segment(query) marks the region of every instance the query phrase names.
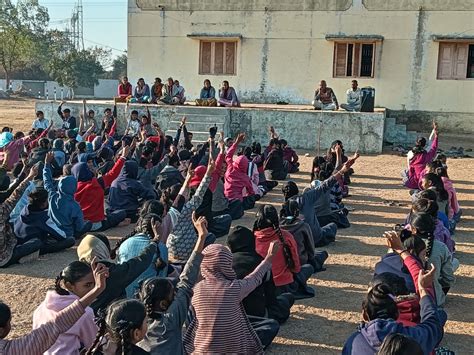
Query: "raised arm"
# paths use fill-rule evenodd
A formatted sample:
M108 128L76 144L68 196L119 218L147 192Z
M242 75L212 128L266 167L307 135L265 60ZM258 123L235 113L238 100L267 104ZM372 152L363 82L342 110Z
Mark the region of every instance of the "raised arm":
M45 162L43 170L43 175L44 187L47 191L50 196L54 193L56 192L56 190L52 176L51 168L51 164L54 159L54 153L52 152L48 152L45 158Z

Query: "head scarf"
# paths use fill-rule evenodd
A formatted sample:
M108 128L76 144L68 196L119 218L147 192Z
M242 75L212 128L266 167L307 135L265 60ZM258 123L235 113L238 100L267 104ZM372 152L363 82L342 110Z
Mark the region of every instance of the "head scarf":
M198 166L194 171L194 175L191 180L189 186L189 187L194 188L199 186L206 173L207 169L206 167L201 165L202 166Z
M232 254L229 249L222 245L218 244L212 244L204 249L202 253L204 257L201 266L201 272L204 278L209 280L213 279L220 280L224 281L225 280L231 281L236 279L236 275L234 270L232 266L233 258Z
M0 134L0 148L2 148L9 144L13 139L14 136L13 135L11 132L4 132Z
M87 263L91 264L94 258L96 258L100 261L113 262L111 259L110 252L105 243L97 237L93 235L89 234L84 237L77 248L77 252L79 260Z
M87 165L87 163L81 162L74 165L71 170L72 174L77 180L79 182L87 182L91 180L94 176L94 175Z

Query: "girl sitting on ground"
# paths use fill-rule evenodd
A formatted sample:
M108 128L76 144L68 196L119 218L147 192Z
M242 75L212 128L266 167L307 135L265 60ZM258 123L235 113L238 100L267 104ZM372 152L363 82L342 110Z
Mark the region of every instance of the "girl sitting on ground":
M412 327L406 327L396 321L399 315L399 312L391 291L390 286L383 283L377 284L370 288L363 303L363 316L364 322L355 333L353 333L345 343L342 353L344 355L368 354L376 355L385 337L393 333L397 333L409 336L419 343L422 349L424 354L430 354L443 338L443 323L439 318L436 303L428 291L432 286L436 271L433 266L429 271L420 271L418 279L418 286L420 294L421 316L421 323Z
M147 331L147 320L145 306L140 301L132 299L122 299L114 302L108 307L105 318L99 318L99 331L93 344L86 353L86 355L126 354L129 355L145 355L150 353L135 345L143 339Z
M419 190L421 187L421 181L425 172L425 166L435 158L438 147L438 127L436 123L433 123L434 137L430 148L427 152L425 149L426 143L426 139L422 137L418 138L416 142L416 146L409 152L407 157L408 161L408 168L403 174L403 182L405 187L414 190Z
M257 212L253 230L256 241L256 252L263 257L267 253L269 246L272 242L279 242L281 246L272 265L272 270L274 282L277 287L279 293L290 292L294 294L295 298L306 298L314 296L314 290L305 284L314 271L314 268L308 264L302 266L299 258L297 245L295 240L290 233L280 228L278 213L273 205L262 205Z
M202 252L208 232L205 217L196 218L196 214L193 214L193 223L198 232L198 238L192 254L185 266L180 276L180 280L176 287L168 278L156 277L150 278L143 282L140 287L139 298L145 305L148 317L148 330L145 337L138 345L152 354L184 354L182 338L182 329L187 316L193 293L193 288L198 279L202 257Z
M48 322L54 320L59 312L84 296L94 288L95 284L94 276L91 268L88 264L78 261L74 261L67 266L56 278L54 290L47 291L46 298L35 310L33 316L33 329L36 329ZM98 329L94 321L94 314L92 308L87 307L83 316L67 331L59 336L54 345L44 352L44 354L78 354L82 349L91 347Z
M65 335L69 329L75 325L86 313L89 306L102 292L106 286L106 280L108 276L108 272L107 268L100 264L94 264L92 269L94 281L92 289L79 299L74 300L72 303L58 311L52 319L46 322L26 335L11 340L5 339L8 335L11 329L11 321L12 317L10 308L4 303L0 301L0 347L5 355L25 354L26 348L29 355L41 355L53 346L60 335Z
M448 193L448 217L450 220L454 220L455 223L459 222L462 212L458 203L457 194L452 182L449 177L447 171L447 167L441 167L436 169L436 173L442 180L444 188Z
M237 279L232 267L233 258L229 249L224 246L217 244L210 245L203 250L203 260L201 264L201 272L203 279L194 288L194 295L191 302L195 315L188 327L183 341L186 353L204 353L223 354L227 353L244 354L263 354L264 349L269 346L279 330L279 324L274 320L265 320L252 326L248 319L241 302L248 295L261 283L264 276L271 268L272 261L277 253L278 247L277 242L272 242L269 247L264 259L251 274L241 280Z
M139 219L135 230L130 235L118 241L112 254L116 253L117 257L117 263L122 264L140 255L149 244L151 240L159 240L158 245L157 252L153 257L150 264L146 270L142 272L139 276L126 287L126 293L128 298L133 297L138 292L140 282L149 278L157 276L166 277L168 273L168 269L167 265L168 259L168 251L162 239L160 231L161 217L155 214L148 214Z

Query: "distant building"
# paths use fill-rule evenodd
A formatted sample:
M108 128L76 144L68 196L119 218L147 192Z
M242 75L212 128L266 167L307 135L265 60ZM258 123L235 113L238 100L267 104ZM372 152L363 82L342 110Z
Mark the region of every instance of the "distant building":
M390 1L384 0L247 0L180 0L129 0L128 29L128 73L132 80L143 77L150 83L156 75L165 80L168 76L178 79L185 88L188 99L198 97L204 78L209 78L216 87L225 79L229 80L243 102L271 102L310 103L319 80L324 79L334 90L340 102L345 102L345 93L354 78L358 79L360 87L371 86L376 88L376 105L394 110L414 110L434 112L457 112L457 119L464 121L467 114L474 130L474 2L463 0L437 1L409 0Z

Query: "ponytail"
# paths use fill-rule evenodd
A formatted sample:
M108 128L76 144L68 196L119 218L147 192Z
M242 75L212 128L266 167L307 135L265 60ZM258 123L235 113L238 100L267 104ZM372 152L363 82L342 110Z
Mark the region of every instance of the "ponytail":
M276 233L282 246L283 253L285 260L285 261L289 269L294 269L295 265L295 262L292 255L290 246L288 244L285 239L279 226L273 226L273 227L276 231Z
M99 310L98 315L98 316L95 321L98 328L98 331L95 339L90 348L86 351L85 355L93 355L97 352L100 353L99 351L101 350L99 345L103 336L105 335L107 329L107 325L105 319L105 313L107 313L103 310Z
M426 213L415 213L412 218L411 223L416 236L420 237L426 240L426 257L428 260L431 256L434 244L434 232L436 227L435 220L430 214Z
M57 294L62 296L69 295L69 291L63 288L61 284L62 281L67 282L73 284L79 281L86 276L92 273L92 269L87 263L80 261L73 261L56 277L54 289Z
M61 270L61 273L56 277L55 281L55 285L54 289L57 294L62 296L69 295L69 292L61 286L61 282L63 279L63 274Z
M396 320L398 317L398 310L394 295L388 285L384 283L380 283L373 286L368 292L366 298L363 303L363 308L369 320L371 321L375 319L392 319Z

